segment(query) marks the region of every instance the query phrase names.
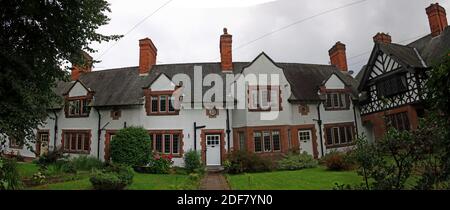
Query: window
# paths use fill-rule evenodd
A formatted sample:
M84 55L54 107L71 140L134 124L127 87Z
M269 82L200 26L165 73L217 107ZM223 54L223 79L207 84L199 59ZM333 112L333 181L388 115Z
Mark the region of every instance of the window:
M152 148L156 148L153 151L161 154L168 154L177 155L181 154L181 132L177 133L172 132L154 131L152 132L154 133L150 133L150 138L155 140L155 141L151 143L153 144Z
M9 139L9 144L10 142L9 147L11 148L18 149L22 149L23 147L23 142L18 141L17 138L10 136Z
M256 111L269 111L273 109L274 110L281 110L280 105L280 91L281 93L279 86L249 86L249 110Z
M243 132L238 132L239 145L239 149L242 150L246 150L246 149L245 133Z
M279 151L281 150L280 131L276 130L268 130L264 131L253 132L254 138L255 152L272 152Z
M167 94L168 95L164 94L160 95L154 95L150 96L150 111L147 111L148 114L162 114L160 115L169 114L175 114L177 113L174 104L175 106L175 97L171 95Z
M307 141L311 140L311 131L309 130L302 130L300 131L299 132L299 140L302 141L306 142Z
M349 95L346 93L327 93L326 96L325 110L338 110L349 109L350 102L349 101Z
M63 131L63 135L64 139L63 144L64 152L69 153L81 153L85 154L90 152L90 131Z
M152 96L151 99L151 112L154 113L158 112L158 97L154 96Z
M327 147L333 147L346 146L353 143L354 137L354 126L349 124L344 124L340 125L330 125L332 126L327 125L325 126L326 138L326 143Z
M90 100L88 99L69 99L67 105L67 111L68 117L85 117L89 116L90 108L89 104Z
M410 125L408 117L407 112L403 112L399 113L390 115L387 115L387 126L391 126L396 129L400 131L406 130L410 130Z
M262 146L261 132L255 132L254 135L254 140L255 152L261 152L263 151Z
M408 90L407 85L407 83L406 74L402 74L400 75L396 75L389 78L387 78L381 81L376 84L377 92L379 98L385 97L389 97L397 95L407 91Z

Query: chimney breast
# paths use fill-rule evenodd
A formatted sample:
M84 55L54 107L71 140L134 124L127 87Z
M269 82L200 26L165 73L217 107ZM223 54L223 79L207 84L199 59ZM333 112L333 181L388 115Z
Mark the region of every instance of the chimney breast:
M342 42L337 42L329 51L329 53L331 64L336 66L336 67L342 71L348 71L347 61L346 54L346 48L345 44L341 43Z
M435 3L426 8L426 14L427 12L432 37L435 37L440 35L448 25L447 19L446 16L446 12L444 8L437 3Z
M227 29L228 28L224 28L223 31L223 33L220 38L220 47L221 61L221 65L222 71L231 71L233 70L232 57L232 35L228 34Z
M92 70L93 59L89 54L82 50L81 57L82 55L81 62L85 64L79 65L73 65L71 69L71 80L74 81L78 80L81 74L91 72Z
M152 67L152 66L156 64L157 50L157 49L154 45L151 39L147 38L139 40L140 53L139 60L139 73L140 75L144 75L149 73Z
M376 42L385 43L387 44L392 43L392 39L390 35L386 33L379 33L381 32L377 33L373 38L373 41Z

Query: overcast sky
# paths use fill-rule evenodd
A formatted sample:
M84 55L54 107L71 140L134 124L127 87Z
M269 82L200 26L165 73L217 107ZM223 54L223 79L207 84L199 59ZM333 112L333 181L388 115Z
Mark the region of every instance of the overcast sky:
M102 62L96 64L94 70L98 70L138 65L138 57L139 51L138 40L147 37L152 39L158 50L157 64L204 62L219 62L219 40L223 27L227 27L229 33L233 35L233 47L237 47L252 41L266 34L289 25L295 22L360 0L173 0L116 43L112 42L91 45L99 51L92 56ZM263 50L276 62L287 62L329 64L328 49L339 40L347 45L347 55L350 70L358 71L366 63L373 45L372 37L378 32L387 32L392 36L393 42L406 44L430 32L425 8L432 3L438 2L450 12L450 4L448 0L368 0L361 3L320 15L265 37L233 51L233 61L251 61ZM106 34L126 34L136 25L169 0L109 0L112 12L107 15L111 18L110 23L100 28L99 32Z

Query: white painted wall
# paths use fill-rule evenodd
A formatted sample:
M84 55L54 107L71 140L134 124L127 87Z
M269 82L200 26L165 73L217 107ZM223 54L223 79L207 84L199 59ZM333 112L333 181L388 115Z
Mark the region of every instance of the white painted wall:
M69 97L75 97L82 96L86 96L88 92L84 86L79 82L76 82L76 83L72 88L69 93Z

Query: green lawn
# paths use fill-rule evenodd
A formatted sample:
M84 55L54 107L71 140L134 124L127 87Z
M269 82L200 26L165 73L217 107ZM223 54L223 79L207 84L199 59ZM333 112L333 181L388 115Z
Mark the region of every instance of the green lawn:
M227 179L232 189L241 190L326 190L333 189L335 183L344 184L349 184L353 185L361 183L364 180L354 171L329 171L322 167L300 170L294 171L279 171L263 173L252 173L236 175L227 175Z
M20 175L23 178L27 178L32 177L34 173L38 172L39 168L36 164L30 163L19 162L17 167Z

